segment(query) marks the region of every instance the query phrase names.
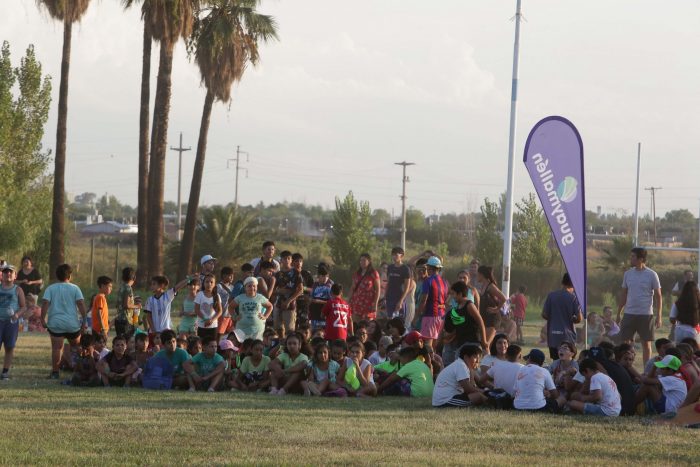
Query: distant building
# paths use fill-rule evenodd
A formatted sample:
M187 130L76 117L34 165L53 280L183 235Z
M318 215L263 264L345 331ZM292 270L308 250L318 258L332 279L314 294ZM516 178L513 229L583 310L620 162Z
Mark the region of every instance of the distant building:
M138 233L138 226L134 224L124 224L113 221L102 221L104 222L92 223L83 225L80 229L80 233L83 235L130 235Z

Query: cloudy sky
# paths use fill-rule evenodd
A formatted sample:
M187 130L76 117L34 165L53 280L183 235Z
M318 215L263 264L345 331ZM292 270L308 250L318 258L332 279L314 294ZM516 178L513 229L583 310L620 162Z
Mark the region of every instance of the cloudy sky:
M240 183L240 203L295 201L332 206L334 197L352 191L375 207L400 213L401 169L394 162L416 162L409 170L408 203L428 213L476 211L485 196L493 199L505 190L515 0L268 0L259 9L276 17L281 41L262 47L260 67L248 71L234 92L230 108L218 103L212 117L202 197L203 204L232 202L234 170L226 167L238 144L251 155ZM642 141L642 187L663 187L657 194L657 214L684 207L698 215L699 192L700 64L696 54L700 43L700 2L689 0L662 2L647 0L524 0L516 155L515 190L518 198L533 190L521 159L527 133L540 118L555 114L569 118L578 128L584 140L587 207L602 206L603 212L633 212L637 142ZM109 193L132 205L136 203L136 188L142 27L138 10L124 12L116 0L93 1L81 25L74 27L69 98L67 191ZM54 100L44 146L54 149L63 26L36 9L35 0L1 0L0 5L0 38L10 42L16 64L27 45L33 43L46 72L54 77ZM180 131L184 132L184 145L195 148L204 95L196 65L188 62L183 44L178 44L174 66L169 144L176 147ZM166 179L166 199L177 199L177 153L169 151ZM194 153L184 153L182 197L186 200ZM649 213L650 193L641 191L641 214ZM158 49L154 46L152 82L154 92Z

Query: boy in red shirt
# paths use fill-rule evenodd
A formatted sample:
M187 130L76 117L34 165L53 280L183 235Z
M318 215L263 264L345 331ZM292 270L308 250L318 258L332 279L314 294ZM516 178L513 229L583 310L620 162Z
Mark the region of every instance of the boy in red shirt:
M322 311L326 323L324 337L327 341L331 342L337 339L347 340L348 331L353 334L353 324L351 318L351 310L349 305L342 297L343 288L341 284L336 283L331 286L331 299L326 302Z

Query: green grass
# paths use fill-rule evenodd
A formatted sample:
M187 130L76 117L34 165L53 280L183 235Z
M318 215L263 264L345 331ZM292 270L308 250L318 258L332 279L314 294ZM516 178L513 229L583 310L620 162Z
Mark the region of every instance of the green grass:
M428 399L379 398L371 400L310 399L294 396L280 398L263 394L159 392L138 389L100 388L85 389L62 386L46 379L49 371L49 340L47 334L21 334L11 379L0 384L0 401L4 421L0 427L0 462L4 465L51 464L162 464L336 464L549 465L616 465L640 463L651 465L689 465L697 462L698 431L648 425L643 418L604 419L495 411L488 409L433 410Z

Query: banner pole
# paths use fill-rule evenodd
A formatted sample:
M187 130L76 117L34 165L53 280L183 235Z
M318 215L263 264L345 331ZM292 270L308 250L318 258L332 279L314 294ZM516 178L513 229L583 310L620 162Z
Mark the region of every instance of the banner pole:
M505 213L505 222L503 240L503 254L502 285L501 290L506 297L510 297L510 279L511 257L512 241L513 201L514 177L514 161L515 141L517 110L517 96L519 61L519 43L521 16L521 0L517 0L515 20L515 32L513 62L509 138L507 183Z

